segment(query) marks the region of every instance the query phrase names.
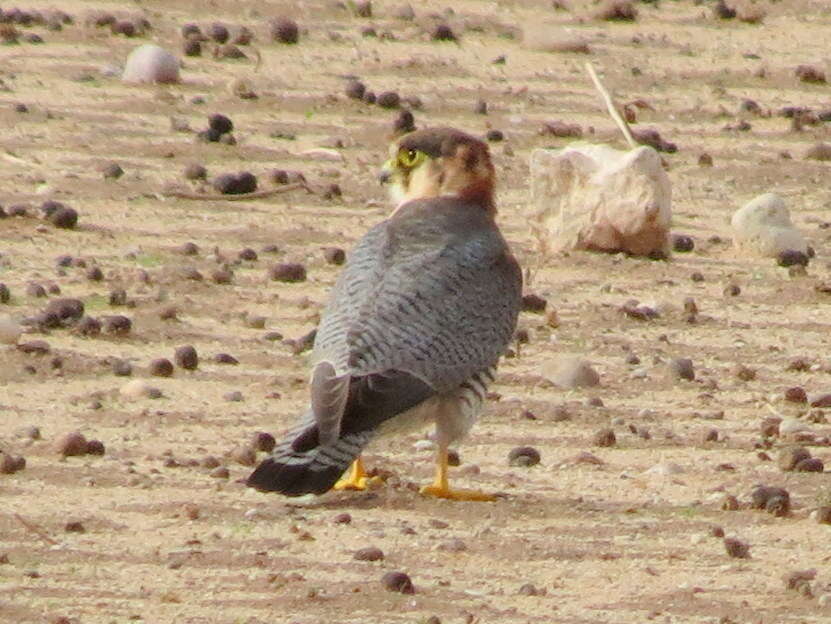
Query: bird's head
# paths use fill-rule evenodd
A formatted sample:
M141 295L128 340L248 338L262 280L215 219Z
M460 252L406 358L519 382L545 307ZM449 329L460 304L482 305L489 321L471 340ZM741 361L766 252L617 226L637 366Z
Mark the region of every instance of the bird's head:
M495 173L487 145L482 141L456 129L441 127L422 129L407 134L394 141L390 148L390 158L384 165L379 177L380 181L389 185L390 194L397 207L411 200L446 196L451 196L479 203L491 213L495 212L494 196Z

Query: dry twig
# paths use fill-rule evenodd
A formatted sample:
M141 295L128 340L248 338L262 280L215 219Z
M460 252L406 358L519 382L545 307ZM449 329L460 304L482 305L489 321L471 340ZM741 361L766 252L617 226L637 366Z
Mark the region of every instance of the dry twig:
M50 537L41 529L18 514L14 512L14 516L22 526L48 543L52 545L56 545L59 543Z
M632 149L640 146L635 140L627 123L618 111L611 97L600 81L591 62L586 62L586 68L592 79L597 89L605 101L607 108L611 116L618 126Z

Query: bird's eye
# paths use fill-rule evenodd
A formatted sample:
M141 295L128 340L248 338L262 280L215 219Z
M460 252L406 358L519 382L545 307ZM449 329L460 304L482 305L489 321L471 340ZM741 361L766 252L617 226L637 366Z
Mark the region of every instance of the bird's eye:
M404 150L403 148L398 155L399 162L403 167L410 168L414 167L423 160L424 153L414 149Z

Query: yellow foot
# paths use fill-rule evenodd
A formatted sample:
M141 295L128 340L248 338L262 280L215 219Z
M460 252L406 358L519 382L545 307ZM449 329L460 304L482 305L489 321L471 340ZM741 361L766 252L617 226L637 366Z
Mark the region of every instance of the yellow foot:
M496 496L475 490L468 490L460 489L458 490L432 485L421 487L420 493L425 496L429 496L459 501L491 502L497 500Z
M382 482L381 478L377 476L371 477L366 473L362 460L358 457L353 464L348 477L337 481L332 488L337 491L350 490L362 491L376 486Z

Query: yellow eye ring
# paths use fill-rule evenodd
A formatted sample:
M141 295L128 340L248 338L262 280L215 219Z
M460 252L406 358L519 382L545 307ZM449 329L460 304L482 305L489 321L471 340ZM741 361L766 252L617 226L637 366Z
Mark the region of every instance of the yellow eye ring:
M398 152L398 161L401 166L407 168L412 168L421 163L425 156L423 152L413 149L407 150L403 149Z

